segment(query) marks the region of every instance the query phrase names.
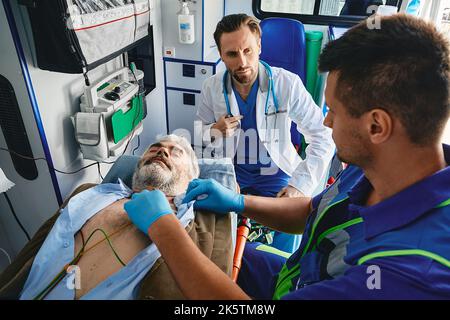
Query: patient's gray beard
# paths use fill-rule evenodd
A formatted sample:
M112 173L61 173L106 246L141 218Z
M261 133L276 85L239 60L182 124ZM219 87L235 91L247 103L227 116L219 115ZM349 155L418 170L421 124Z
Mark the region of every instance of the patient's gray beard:
M168 196L173 196L178 195L184 192L184 187L182 183L182 177L179 171L175 167L170 171L161 167L158 163L151 163L140 168L135 171L133 178L132 186L134 190L141 191L149 187L152 187L156 189L160 190Z

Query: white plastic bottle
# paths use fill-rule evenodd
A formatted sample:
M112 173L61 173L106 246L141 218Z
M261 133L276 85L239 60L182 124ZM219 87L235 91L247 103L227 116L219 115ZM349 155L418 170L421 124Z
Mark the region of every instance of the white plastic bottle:
M194 16L189 10L187 1L183 1L181 10L178 15L179 43L186 44L191 44L195 42Z

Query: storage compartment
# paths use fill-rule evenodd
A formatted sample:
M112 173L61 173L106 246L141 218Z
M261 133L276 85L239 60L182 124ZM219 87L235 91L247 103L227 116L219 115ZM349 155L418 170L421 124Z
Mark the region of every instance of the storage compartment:
M191 139L191 144L194 144L194 122L196 118L197 105L198 105L200 97L200 93L189 92L187 91L167 90L167 98L169 125L169 133L173 133L176 129L184 129L190 133Z
M156 87L155 68L154 44L153 39L153 26L150 26L149 37L146 37L143 41L139 41L139 45L135 46L132 50L128 51L128 57L129 63L134 62L137 68L138 69L144 71L144 80L145 96L150 92Z
M208 78L213 75L213 66L209 65L205 65L185 62L180 62L166 61L165 63L166 69L167 87L174 88L186 89L195 90L201 91L203 82Z
M150 18L149 2L145 0L136 0L132 2L128 0L100 1L92 1L88 2L77 0L41 0L34 2L34 6L27 7L32 28L38 64L39 68L51 71L70 73L79 73L90 70L108 61L139 44L149 34Z

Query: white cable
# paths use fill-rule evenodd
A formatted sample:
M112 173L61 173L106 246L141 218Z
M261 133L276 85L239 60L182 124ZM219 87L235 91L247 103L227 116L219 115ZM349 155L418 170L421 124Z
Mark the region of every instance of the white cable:
M12 262L12 261L9 254L8 253L5 249L1 248L0 247L0 251L2 251L7 257L10 265Z

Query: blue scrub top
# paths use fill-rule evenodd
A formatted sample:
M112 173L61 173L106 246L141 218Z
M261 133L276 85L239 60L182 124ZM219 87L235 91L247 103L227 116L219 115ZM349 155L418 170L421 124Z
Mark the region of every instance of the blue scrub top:
M283 188L287 186L290 176L276 166L259 138L259 133L255 129L257 128L256 119L256 103L259 86L258 78L254 83L248 96L245 102L233 85L233 90L236 97L240 114L244 117L241 121L241 128L245 133L249 128L256 131L257 144L254 143L255 134L248 134L247 139L245 134L241 134L239 139L237 153L234 159L235 169L238 183L241 189L249 188L257 191L258 195L265 196L274 196ZM261 168L272 167L270 175L265 174L261 175Z

